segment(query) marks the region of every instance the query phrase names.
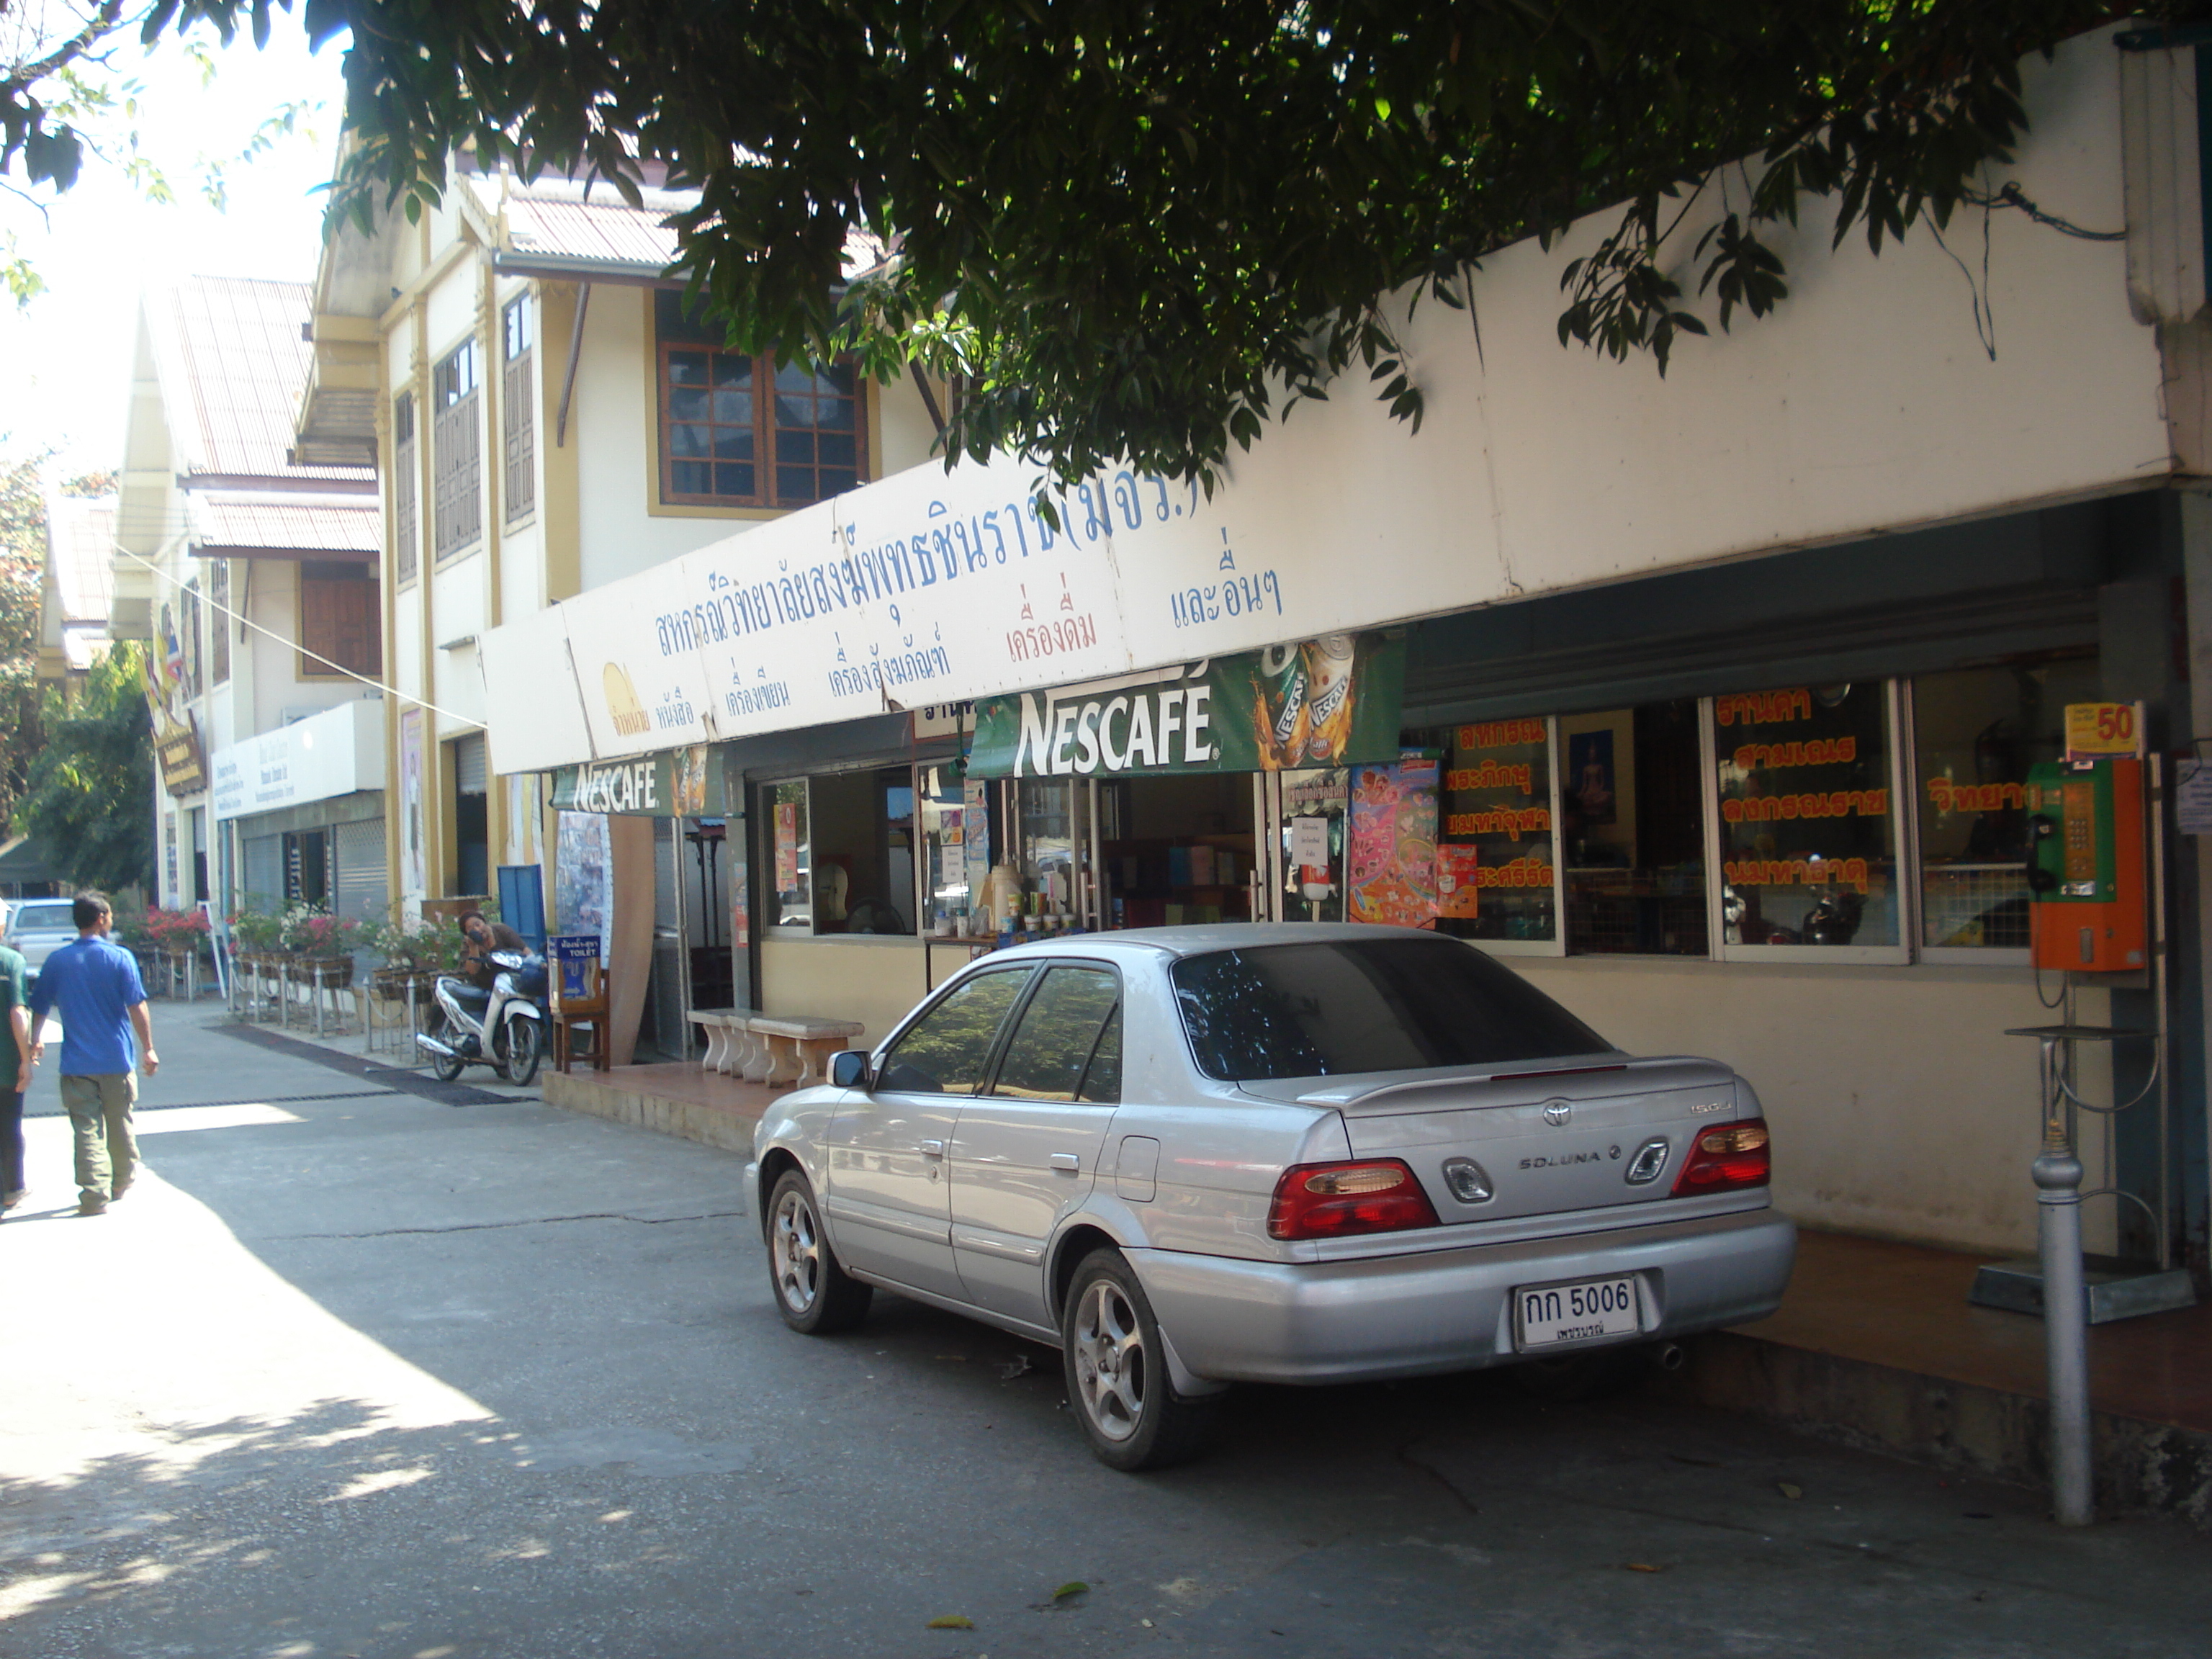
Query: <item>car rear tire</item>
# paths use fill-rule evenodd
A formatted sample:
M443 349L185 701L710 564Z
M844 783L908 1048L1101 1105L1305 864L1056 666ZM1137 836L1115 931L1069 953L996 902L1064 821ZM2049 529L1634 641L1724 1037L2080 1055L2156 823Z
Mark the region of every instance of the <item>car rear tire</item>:
M1172 1388L1158 1322L1134 1271L1118 1250L1101 1248L1086 1256L1074 1272L1061 1313L1063 1364L1068 1398L1096 1455L1111 1468L1129 1472L1165 1468L1188 1460L1203 1450L1215 1420L1212 1403L1179 1396Z
M789 1170L776 1182L770 1196L766 1237L769 1273L780 1314L790 1328L805 1334L831 1334L854 1328L865 1317L872 1298L872 1286L850 1277L839 1264L823 1224L811 1184L799 1170Z
M1622 1392L1644 1378L1652 1368L1652 1348L1650 1344L1635 1343L1553 1358L1522 1361L1510 1368L1513 1378L1522 1392L1535 1399L1561 1403L1590 1401Z

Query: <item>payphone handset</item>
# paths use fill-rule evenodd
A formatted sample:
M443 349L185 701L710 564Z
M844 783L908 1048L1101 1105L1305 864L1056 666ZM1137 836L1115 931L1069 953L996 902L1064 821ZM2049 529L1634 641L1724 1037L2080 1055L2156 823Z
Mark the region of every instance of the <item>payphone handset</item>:
M2037 763L2029 769L2027 793L2030 837L2028 866L2033 962L2037 967L2084 972L2124 972L2142 969L2148 963L2144 819L2144 762L2130 757Z

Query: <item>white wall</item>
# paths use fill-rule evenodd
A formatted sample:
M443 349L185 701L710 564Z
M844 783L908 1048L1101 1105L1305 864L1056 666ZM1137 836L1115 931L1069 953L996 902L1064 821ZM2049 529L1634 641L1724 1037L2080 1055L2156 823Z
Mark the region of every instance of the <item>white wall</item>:
M2028 1170L2039 1145L2036 1042L2001 1033L2057 1018L2038 1004L2030 970L1963 967L1750 963L1589 957L1514 960L1508 964L1630 1052L1708 1055L1735 1066L1759 1094L1774 1133L1776 1202L1805 1224L1999 1255L2034 1250L2036 1203ZM2087 1054L2079 1088L2093 1102L2111 1100L2109 1062ZM2093 1249L2111 1247L2113 1201L2093 1202L2086 1215ZM2082 1137L2093 1187L2103 1183L2095 1128L2086 1122ZM2084 993L2081 1017L2094 1024L2107 1018L2104 993Z

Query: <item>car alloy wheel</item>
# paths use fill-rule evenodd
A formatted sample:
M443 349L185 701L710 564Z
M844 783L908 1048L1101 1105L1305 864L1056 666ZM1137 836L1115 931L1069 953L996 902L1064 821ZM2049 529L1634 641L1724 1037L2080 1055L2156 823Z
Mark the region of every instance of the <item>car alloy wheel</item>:
M1112 1468L1130 1472L1163 1468L1189 1459L1203 1448L1216 1415L1213 1397L1188 1398L1175 1391L1159 1326L1141 1283L1126 1257L1111 1247L1095 1249L1077 1266L1069 1281L1060 1322L1063 1370L1067 1395L1096 1455Z
M1151 1366L1142 1328L1128 1297L1111 1279L1095 1279L1083 1293L1075 1318L1075 1368L1085 1413L1100 1437L1112 1442L1127 1441L1143 1426Z
M820 1291L823 1249L817 1218L804 1191L790 1187L781 1194L772 1224L772 1261L778 1292L787 1308L801 1316L811 1310Z
M843 1271L822 1222L811 1186L799 1170L787 1168L775 1184L767 1206L769 1222L764 1231L769 1273L780 1314L792 1328L807 1334L827 1334L853 1328L864 1317L872 1298L872 1287Z

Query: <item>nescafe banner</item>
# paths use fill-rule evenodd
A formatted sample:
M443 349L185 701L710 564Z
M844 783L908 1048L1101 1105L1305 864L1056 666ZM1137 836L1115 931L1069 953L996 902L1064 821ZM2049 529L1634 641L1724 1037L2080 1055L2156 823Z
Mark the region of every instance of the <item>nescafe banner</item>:
M1160 671L978 701L968 775L977 778L1159 775L1184 773L1299 770L1398 759L1405 673L1405 630L1333 634Z

